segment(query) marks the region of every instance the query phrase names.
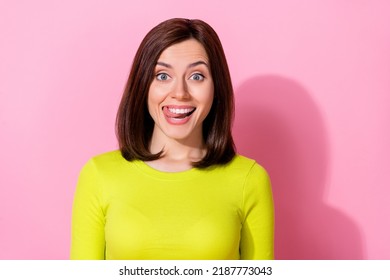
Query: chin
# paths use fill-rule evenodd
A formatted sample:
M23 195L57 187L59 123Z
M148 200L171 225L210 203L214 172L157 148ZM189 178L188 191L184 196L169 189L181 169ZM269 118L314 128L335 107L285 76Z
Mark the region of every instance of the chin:
M185 140L189 140L194 139L192 140L197 140L198 134L195 130L187 127L179 126L175 126L177 127L168 127L162 131L167 137L174 140L178 140L182 141Z

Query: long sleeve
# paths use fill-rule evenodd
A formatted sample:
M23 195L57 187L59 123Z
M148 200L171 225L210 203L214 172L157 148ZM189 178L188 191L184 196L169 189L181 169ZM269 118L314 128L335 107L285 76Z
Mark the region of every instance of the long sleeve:
M70 258L73 259L105 259L105 235L104 233L105 217L102 205L101 190L98 182L96 169L92 160L91 159L83 168L80 174L74 198L72 214L72 236Z
M241 259L247 259L251 260L262 259L274 259L274 208L270 181L267 173L261 166L254 164L246 180L244 188L242 210L243 208L244 218L241 234L240 251Z
M141 160L128 161L122 157L121 153L117 150L93 157L81 170L74 198L72 221L71 259L144 260L189 260L201 259L206 260L273 259L273 206L270 182L266 171L253 160L238 155L228 164L209 169L199 169L195 168L181 172L162 172L154 169Z

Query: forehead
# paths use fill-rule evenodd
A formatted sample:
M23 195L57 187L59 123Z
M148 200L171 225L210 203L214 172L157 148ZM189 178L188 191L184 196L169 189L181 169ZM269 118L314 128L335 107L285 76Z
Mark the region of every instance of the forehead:
M198 41L194 39L189 39L184 41L170 46L163 51L159 57L159 61L169 62L168 60L178 61L197 60L203 60L208 63L208 57L205 49L202 44Z

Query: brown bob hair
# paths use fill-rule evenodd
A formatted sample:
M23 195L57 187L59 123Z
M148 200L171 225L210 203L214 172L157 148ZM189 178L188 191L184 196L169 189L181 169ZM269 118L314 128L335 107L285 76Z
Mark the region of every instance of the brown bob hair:
M205 49L209 59L211 73L214 84L214 100L210 111L203 123L203 137L207 152L203 159L193 163L193 167L204 168L217 164L225 164L231 161L236 153L231 131L232 122L234 111L234 100L232 83L226 59L222 45L216 32L205 21L174 18L163 22L154 27L145 37L138 48L119 107L116 120L116 132L122 156L129 161L137 159L145 161L155 160L163 156L163 150L156 154L150 152L149 147L155 123L149 114L147 103L148 91L154 77L154 70L159 57L164 50L174 44L193 38L200 42Z

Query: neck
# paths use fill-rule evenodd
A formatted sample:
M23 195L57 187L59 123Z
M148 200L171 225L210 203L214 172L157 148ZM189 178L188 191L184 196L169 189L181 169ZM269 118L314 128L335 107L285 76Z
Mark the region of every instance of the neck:
M192 168L192 163L201 160L205 156L206 152L201 134L196 137L193 136L185 139L173 139L168 137L160 131L155 129L152 136L150 147L150 151L153 153L157 153L163 150L163 157L157 160L148 162L146 163L159 171L175 172L187 170Z

